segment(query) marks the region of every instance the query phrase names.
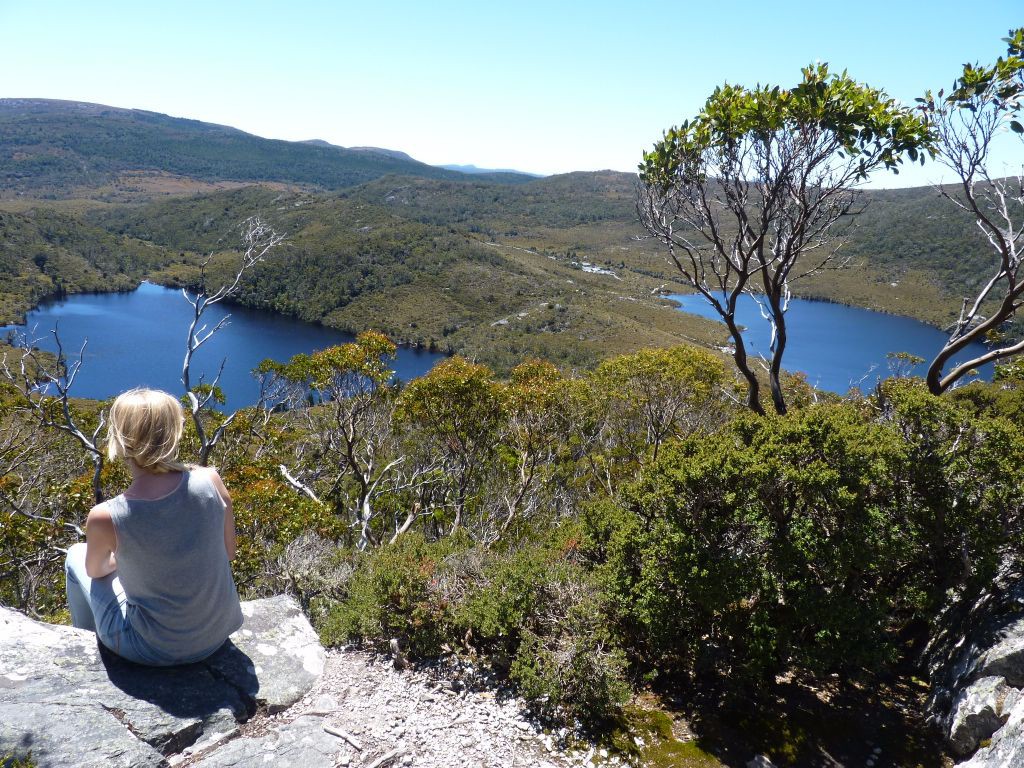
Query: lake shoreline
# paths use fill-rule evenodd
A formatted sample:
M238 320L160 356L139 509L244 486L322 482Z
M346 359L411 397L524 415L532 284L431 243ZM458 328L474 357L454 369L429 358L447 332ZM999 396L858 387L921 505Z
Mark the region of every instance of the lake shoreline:
M131 387L146 386L178 393L187 332L194 313L177 289L146 280L133 291L84 292L40 303L20 324L4 326L0 333L27 334L29 343L51 354L57 351L56 340L48 330L57 327L65 354L77 356L84 346L83 365L76 378L74 397L102 400ZM219 382L232 408L249 406L259 401L260 385L252 373L267 358L283 363L296 355L353 342L357 335L316 323L309 323L278 313L236 304L212 304L202 319L208 330L230 317L229 321L195 354L191 380L198 384L204 372L206 384L217 378L222 363L226 363ZM423 375L447 355L402 345L389 365L399 379L408 380Z
M948 335L934 326L909 316L892 314L836 302L794 296L787 311L787 343L782 367L791 372L804 372L809 383L819 388L842 394L854 387L863 388L891 375L893 354L908 353L925 361L932 361L948 340ZM756 299L745 293L737 304L736 322L741 329L748 356L767 359L771 357L771 326L762 316ZM699 292L663 296L676 310L721 323L724 331L725 326L718 314ZM980 357L989 350L983 345L975 342L955 358L959 361ZM991 381L994 369L990 363L980 367L979 376ZM925 365L914 366L911 375L924 375Z
M0 316L0 329L8 329L13 326L26 326L28 314L39 310L47 305L67 300L73 297L90 296L106 296L120 294L131 294L144 284L148 284L171 290L179 291L188 288L179 283L160 282L144 276L131 288L112 288L108 290L68 291L63 290L52 292L38 298L33 305L12 320L8 317ZM274 308L244 303L228 298L220 303L226 307L237 307L248 311L265 312L275 316L317 327L355 336L362 332L375 329L370 328L354 329L330 325L317 320L305 320L294 314L280 311ZM449 349L436 348L432 349L418 342L388 334L389 338L400 348L450 357L455 353Z

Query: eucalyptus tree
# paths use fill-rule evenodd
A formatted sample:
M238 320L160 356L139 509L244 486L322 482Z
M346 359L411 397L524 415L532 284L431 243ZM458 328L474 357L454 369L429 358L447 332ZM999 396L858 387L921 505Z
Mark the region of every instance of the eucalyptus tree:
M501 431L508 420L508 392L488 367L454 356L439 363L427 374L409 383L400 395L395 415L397 425L407 432L420 452L427 452L436 457L444 482L440 484L438 496L430 501L432 517L450 533L460 528L466 520L467 513L476 508L482 481L496 453Z
M972 296L964 297L957 321L953 325L948 339L929 366L925 379L932 394L941 394L978 366L1024 352L1024 340L1006 342L999 337L999 327L1012 318L1024 302L1024 271L1021 264L1024 253L1024 173L1007 176L995 172L993 149L1001 135L1024 145L1024 127L1020 121L1024 92L1024 28L1010 31L1007 53L992 65L966 64L949 92L927 93L919 102L937 137L937 159L953 171L960 182L952 188L940 188L940 193L966 214L972 217L992 248L993 262L980 289ZM987 351L955 364L947 371L951 359L974 342L989 340L992 344Z
M729 410L725 396L726 372L724 362L710 352L690 346L680 346L669 349L644 349L632 354L615 357L600 364L594 375L598 390L603 393L605 401L604 427L610 452L638 467L646 459L657 461L661 447L670 438L680 438L710 429L726 420Z
M286 419L298 426L299 436L292 443L295 453L292 467L281 465L280 470L287 483L319 504L328 505L358 532L357 545L360 550L380 543L386 532L392 542L414 523L420 508L410 502L405 513L396 517L392 531L385 528L377 501L385 495L395 496L426 482L431 470L401 455L393 424L398 388L392 381L393 371L387 366L396 354L396 344L382 334L370 331L361 333L353 343L328 348L309 355L299 354L286 363L264 362L257 371L270 380L267 390L277 394L263 406L271 410L286 409Z
M498 432L499 458L489 485L492 495L497 498L505 518L497 527L502 533L515 523L528 520L540 513L556 514L574 506L576 461L591 447L591 441L597 437L591 388L585 380L565 375L553 363L531 358L513 368L504 391L505 417Z
M846 74L830 74L826 63L804 68L802 81L793 87L724 85L715 90L696 117L668 130L640 163L636 212L648 235L662 242L683 280L707 300L727 326L734 343L733 358L748 387L746 405L762 414L761 378L749 358L736 316L738 301L743 294L754 296L772 330L771 357L765 363L774 409L781 414L787 411L780 379L787 339L786 314L794 281L832 265L836 258L834 231L838 222L854 212L854 188L878 168L895 170L905 157L924 160L931 136L922 118L877 89L856 82Z

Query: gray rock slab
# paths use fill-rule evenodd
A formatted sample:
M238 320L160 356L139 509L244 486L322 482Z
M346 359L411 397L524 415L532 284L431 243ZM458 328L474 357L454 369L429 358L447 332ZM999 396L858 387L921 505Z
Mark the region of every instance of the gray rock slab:
M982 740L990 738L1003 724L1006 719L1003 715L1002 708L1010 690L1003 677L983 677L960 691L953 705L949 726L948 741L951 748L957 755L968 756L977 750Z
M272 713L285 709L303 696L322 675L326 656L318 637L296 602L288 596L279 596L241 604L246 623L230 638L242 654L234 654L223 648L203 663L214 673L241 684L245 694Z
M198 740L230 731L264 705L269 711L285 708L308 691L323 670L324 651L297 604L287 596L243 603L244 625L214 656L202 663L164 668L143 667L123 660L101 647L92 632L38 622L0 606L0 753L21 755L31 751L38 766L91 765L157 765L164 756L178 753Z
M44 703L28 706L0 701L0 755L11 754L18 756L30 754L35 764L41 768L144 768L163 765L163 755L145 742L133 737L117 718L97 704L71 705L60 703Z
M250 766L272 765L276 768L334 768L340 751L352 752L341 739L324 731L322 716L302 716L258 738L241 738L229 742L191 764L197 768L246 768Z
M990 745L978 750L970 760L958 764L956 768L1019 768L1024 765L1024 699L1018 697L1006 723L993 735Z
M1019 688L1024 687L1024 618L1010 624L1000 632L999 640L981 654L973 666L970 673L972 677L991 676L1003 676L1009 685Z

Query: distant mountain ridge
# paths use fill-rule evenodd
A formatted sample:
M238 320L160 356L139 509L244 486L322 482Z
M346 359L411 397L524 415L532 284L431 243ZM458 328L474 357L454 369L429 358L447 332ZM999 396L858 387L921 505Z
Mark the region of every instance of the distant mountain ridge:
M473 175L482 174L521 174L537 178L543 178L544 174L538 174L512 169L495 169L481 168L471 164L466 165L454 164L445 164L436 167Z
M208 181L274 182L319 187L331 190L351 187L390 174L439 179L458 179L462 174L415 161L403 152L370 148L340 148L320 141L292 142L262 138L230 127L153 112L80 102L40 99L0 98L0 186L9 192L52 197L73 197L75 188L107 185L126 172L148 171L168 173ZM495 181L524 181L532 177L494 174Z
M482 168L472 164L441 164L434 167L471 175L512 174L527 176L533 178L544 178L545 175L505 168ZM346 148L320 139L311 139L302 143L318 146L375 153L399 159L418 162L405 152L370 146L355 146Z
M401 151L369 146L363 146L343 147L326 141L321 139L313 139L302 142L316 146L327 147L355 152L367 152L374 153L397 159L413 162L419 162L406 153Z

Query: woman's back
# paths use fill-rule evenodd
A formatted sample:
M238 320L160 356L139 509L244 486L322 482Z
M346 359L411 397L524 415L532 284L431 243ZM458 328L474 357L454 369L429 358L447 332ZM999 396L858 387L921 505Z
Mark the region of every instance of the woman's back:
M225 546L224 531L225 504L206 470L183 471L178 486L167 495L153 500L125 498L124 494L106 502L117 537L117 571L128 602L126 619L132 628L152 651L161 655L149 663L179 663L201 659L216 650L226 637L241 626L242 616Z

